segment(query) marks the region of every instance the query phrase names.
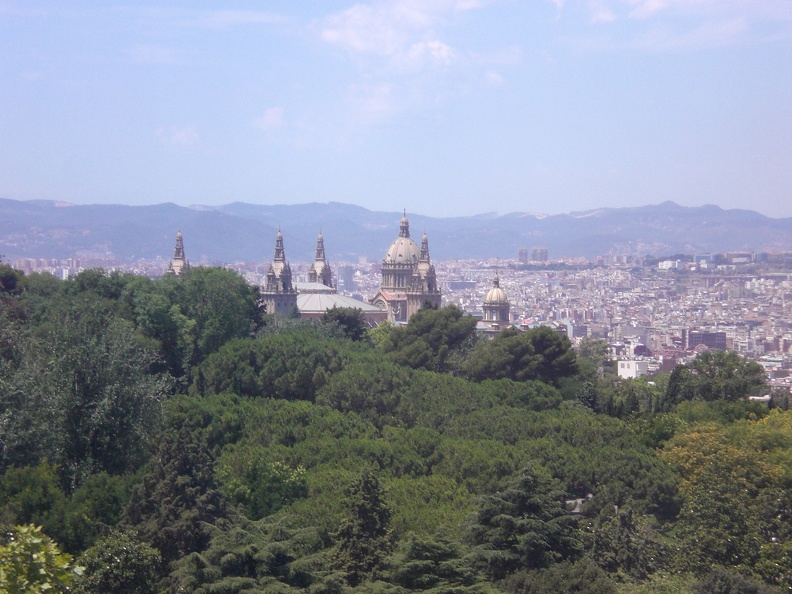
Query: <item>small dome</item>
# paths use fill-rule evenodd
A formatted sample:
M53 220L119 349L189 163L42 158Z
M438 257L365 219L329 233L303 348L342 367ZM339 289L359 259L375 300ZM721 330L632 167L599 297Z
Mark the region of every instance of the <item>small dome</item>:
M485 297L484 304L495 304L508 303L508 299L505 292L499 287L492 287L488 292Z
M420 258L421 251L419 246L409 237L399 236L392 244L385 256L384 263L409 264L417 263Z
M499 277L497 273L496 274L493 281L493 286L487 293L484 300L484 304L488 305L509 303L505 292L499 287Z

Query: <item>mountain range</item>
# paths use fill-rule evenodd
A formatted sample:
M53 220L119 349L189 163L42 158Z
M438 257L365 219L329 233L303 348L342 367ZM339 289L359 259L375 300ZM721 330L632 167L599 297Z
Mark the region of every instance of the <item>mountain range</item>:
M313 260L317 234L322 231L329 261L356 261L362 256L377 262L398 234L401 212L379 212L348 204L334 202L291 205L258 205L237 202L221 206L181 206L171 203L146 206L104 205L76 205L54 201L20 201L0 198L0 254L8 260L25 257L39 258L96 257L132 261L160 256L167 260L172 255L176 232L182 230L187 257L194 263L260 262L272 259L276 230L282 229L287 258L296 262ZM547 247L550 259L580 256L588 258L607 254L662 255L733 251L792 251L792 218L771 218L750 210L735 209L725 210L717 206L684 207L669 201L658 205L624 208L608 208L554 215L521 212L440 218L408 213L412 238L419 242L424 230L428 236L433 259L516 258L519 248Z

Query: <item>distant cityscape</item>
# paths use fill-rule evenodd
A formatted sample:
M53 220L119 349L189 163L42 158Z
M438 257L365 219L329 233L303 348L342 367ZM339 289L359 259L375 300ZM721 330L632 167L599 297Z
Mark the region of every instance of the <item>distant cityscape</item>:
M500 328L510 326L525 329L541 325L552 326L576 344L586 337L602 339L608 343L620 377L637 377L670 370L705 349L731 349L765 366L770 388L792 389L792 253L769 254L739 251L716 254L677 255L671 258L641 258L619 255L604 255L591 260L583 258L554 258L545 246L520 247L514 259L474 259L433 261L443 305L452 304L479 319L483 318L483 304L496 276L508 299L508 323L500 323ZM11 265L25 273L48 272L64 280L86 269L99 268L157 278L165 275L172 263L165 254L158 258L129 263L120 260L65 258L12 260ZM382 287L382 263L361 258L356 262L329 263L335 292L370 308L372 299ZM222 266L237 272L253 285L264 286L270 261L250 263L227 263ZM297 262L289 264L296 285L308 283L314 263Z

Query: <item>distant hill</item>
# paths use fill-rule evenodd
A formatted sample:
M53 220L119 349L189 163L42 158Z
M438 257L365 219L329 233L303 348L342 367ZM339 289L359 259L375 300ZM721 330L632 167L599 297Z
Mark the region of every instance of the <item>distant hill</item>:
M19 201L0 198L0 252L6 259L80 256L113 257L129 261L171 256L177 229L182 229L188 259L194 262L266 261L272 258L276 229L283 229L287 258L294 262L312 260L317 232L323 231L329 261L356 261L361 255L378 261L398 233L400 212L377 212L353 205L332 202L295 205L261 205L235 203L214 207L199 206L183 207L170 203L148 206L98 205L73 205L52 201ZM412 237L418 242L423 231L428 234L433 259L470 258L516 258L519 247L546 246L550 258L577 256L591 257L612 253L664 255L684 253L735 251L792 251L792 218L775 219L747 210L724 210L716 206L682 207L672 202L631 208L607 208L549 216L529 213L487 214L466 217L434 218L408 212Z

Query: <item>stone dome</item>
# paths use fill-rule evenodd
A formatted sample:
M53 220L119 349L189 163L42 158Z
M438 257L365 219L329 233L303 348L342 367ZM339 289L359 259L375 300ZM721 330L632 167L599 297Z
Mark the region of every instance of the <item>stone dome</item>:
M394 264L416 264L419 260L421 252L420 248L410 237L400 236L392 243L384 258L385 263Z

